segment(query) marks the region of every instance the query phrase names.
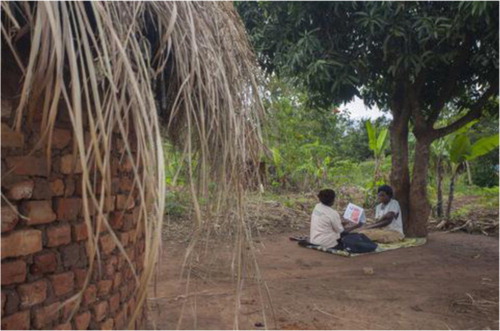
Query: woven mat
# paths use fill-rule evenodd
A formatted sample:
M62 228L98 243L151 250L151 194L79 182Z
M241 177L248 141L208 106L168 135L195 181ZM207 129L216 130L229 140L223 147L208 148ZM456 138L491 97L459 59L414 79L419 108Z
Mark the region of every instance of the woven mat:
M328 253L342 256L347 257L352 257L369 254L379 253L391 250L403 248L415 247L423 245L426 243L426 238L406 238L403 240L396 243L384 244L379 244L376 250L372 252L359 254L357 253L350 253L346 251L323 247L318 245L312 244L308 241L308 237L302 236L295 236L290 238L290 240L297 241L299 246L309 248Z

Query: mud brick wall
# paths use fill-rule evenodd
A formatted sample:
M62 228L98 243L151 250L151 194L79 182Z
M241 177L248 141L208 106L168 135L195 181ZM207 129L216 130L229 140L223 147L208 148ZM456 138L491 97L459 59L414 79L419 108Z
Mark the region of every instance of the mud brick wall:
M1 155L1 189L8 202L2 199L1 214L1 329L125 329L136 304L135 295L136 283L129 265L104 226L100 230L99 247L101 254L101 265L94 268L89 286L85 289L82 302L77 312L71 320L67 319L74 305L66 305L61 310L56 309L82 289L88 271L87 242L88 234L82 211L82 198L81 169L73 155L73 132L69 117L62 111L58 116L51 145L52 156L50 170L43 147L29 154L40 138L39 119L35 113L32 121L28 119L23 120L23 133L16 133L10 129L13 119L13 102L2 94ZM140 274L144 260L144 234L137 227L138 211L136 195L127 200L133 185L131 163L122 161L123 141L113 137L112 195L106 198L106 214L114 231ZM146 321L144 308L134 327L144 328ZM95 227L96 216L91 219ZM26 217L19 217L18 212Z

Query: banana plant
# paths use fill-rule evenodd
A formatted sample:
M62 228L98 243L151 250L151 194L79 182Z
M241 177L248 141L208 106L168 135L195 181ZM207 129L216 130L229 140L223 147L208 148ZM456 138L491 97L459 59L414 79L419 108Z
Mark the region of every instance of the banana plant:
M387 143L388 130L387 128L383 128L378 132L377 128L370 121L366 121L365 124L368 134L368 138L369 148L373 151L375 160L374 181L373 180L374 186L380 180L381 176L380 171L380 167L383 160L385 156L385 151Z
M447 144L448 143L446 138L442 138L434 141L431 145L430 154L430 163L435 172L436 186L437 190L437 194L436 213L439 218L443 217L443 192L442 187L444 176L445 165L449 159Z
M450 217L451 208L453 200L455 181L461 167L465 162L473 160L493 150L499 146L499 133L478 139L475 143L471 143L468 130L473 124L467 128L458 132L450 137L448 147L448 151L452 169L452 176L450 182L450 187L447 210L446 211L446 218Z

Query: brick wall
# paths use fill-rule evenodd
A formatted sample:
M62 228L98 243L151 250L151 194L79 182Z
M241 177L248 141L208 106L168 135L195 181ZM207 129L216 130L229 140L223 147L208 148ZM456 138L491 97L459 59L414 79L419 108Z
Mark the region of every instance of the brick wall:
M62 110L59 114L51 145L51 168L47 162L43 146L32 152L33 148L41 138L36 113L33 124L26 120L21 134L10 130L13 119L12 99L6 99L2 91L1 163L2 191L10 204L2 199L1 212L1 329L127 329L127 322L136 305L135 292L136 286L132 271L105 227L101 226L98 243L101 254L101 263L94 268L90 283L85 290L81 304L73 318L68 321L73 305L66 305L58 310L60 306L82 289L88 270L87 242L88 232L82 215L81 170L73 155L73 131L67 115ZM135 195L128 199L133 183L130 162L122 162L123 142L113 136L112 183L111 196L107 197L105 207L110 224L140 274L144 255L144 234L137 228L138 210ZM146 317L144 309L135 326L142 329L145 325ZM91 219L95 228L96 216Z

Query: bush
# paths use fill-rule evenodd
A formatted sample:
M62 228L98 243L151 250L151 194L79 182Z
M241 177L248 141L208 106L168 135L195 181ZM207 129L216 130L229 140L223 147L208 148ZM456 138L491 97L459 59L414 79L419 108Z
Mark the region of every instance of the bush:
M498 166L499 162L498 155L498 149L497 149L479 158L471 163L471 167L472 179L475 184L481 187L490 187L497 186L499 178L498 175Z

